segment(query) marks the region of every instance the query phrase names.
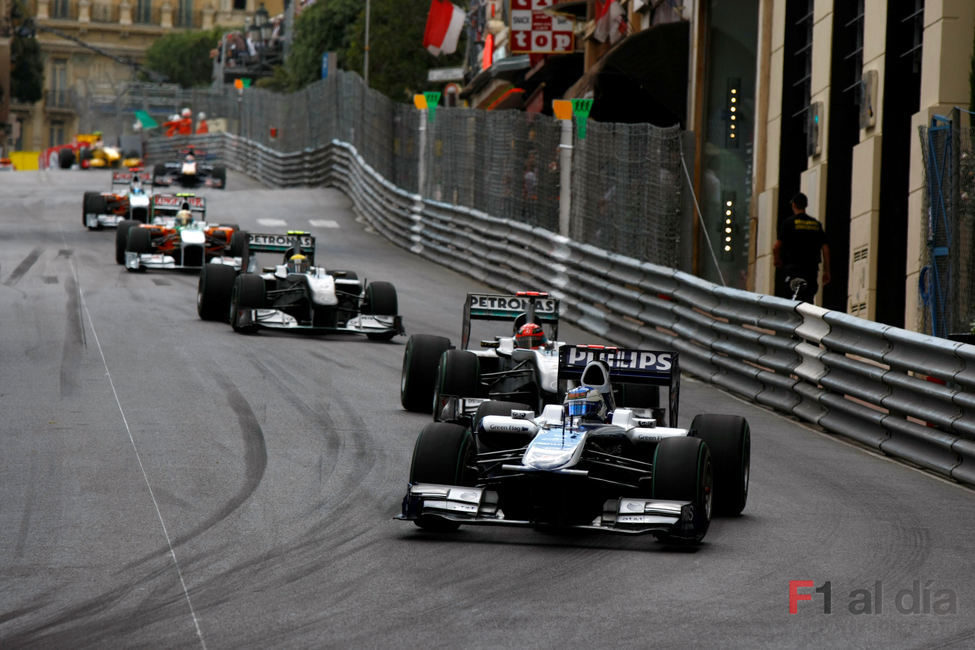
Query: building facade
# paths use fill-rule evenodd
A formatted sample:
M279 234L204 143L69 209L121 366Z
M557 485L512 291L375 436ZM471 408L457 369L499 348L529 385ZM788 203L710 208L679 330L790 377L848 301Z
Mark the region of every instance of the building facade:
M832 247L833 282L822 291L821 302L825 307L907 329L923 330L923 288L920 282L927 246L929 221L926 209L925 158L920 130L936 115L949 115L954 107L969 107L973 34L975 30L975 3L965 0L761 0L760 5L754 191L756 243L752 270L754 291L775 293L775 274L771 255L778 219L791 195L800 190L809 196L809 213L824 222Z
M10 102L8 121L12 127L8 142L9 149L35 151L70 141L79 129L79 107L93 95L113 95L126 83L135 79L135 67L125 62L143 63L147 50L155 40L175 30L204 30L219 26L242 28L262 3L257 0L103 0L30 0L29 7L38 28L36 37L40 45L44 64L44 98L32 106ZM283 12L285 0L267 0L263 4L271 15Z

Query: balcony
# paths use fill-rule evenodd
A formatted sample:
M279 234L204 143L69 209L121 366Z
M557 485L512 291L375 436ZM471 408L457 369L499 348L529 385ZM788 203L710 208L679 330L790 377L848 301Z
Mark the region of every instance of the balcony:
M74 115L77 111L76 95L73 89L50 89L44 91L44 111L51 114Z

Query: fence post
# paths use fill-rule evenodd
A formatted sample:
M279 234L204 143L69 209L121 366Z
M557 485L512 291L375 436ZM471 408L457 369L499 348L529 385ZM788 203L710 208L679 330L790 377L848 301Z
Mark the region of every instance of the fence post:
M571 178L573 154L572 115L572 105L570 100L553 100L553 111L561 123L561 129L559 149L560 181L559 200L559 234L568 238L570 229L571 201Z

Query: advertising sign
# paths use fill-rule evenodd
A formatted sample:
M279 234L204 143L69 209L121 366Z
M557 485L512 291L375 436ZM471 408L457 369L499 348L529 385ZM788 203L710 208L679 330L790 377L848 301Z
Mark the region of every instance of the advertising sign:
M511 0L511 33L511 54L552 54L569 53L574 51L574 20L571 16L549 14L544 11L557 6L556 0Z

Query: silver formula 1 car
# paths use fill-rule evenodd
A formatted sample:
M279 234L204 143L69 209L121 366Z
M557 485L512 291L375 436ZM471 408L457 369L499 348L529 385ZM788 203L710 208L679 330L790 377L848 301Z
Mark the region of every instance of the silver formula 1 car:
M435 420L440 420L442 409L449 397L463 397L467 408L473 411L481 400L491 399L524 402L539 410L545 401L555 399L557 390L558 350L562 343L558 341L559 301L543 292L523 291L512 295L468 294L464 306L460 348L454 348L449 338L425 334L411 335L405 348L401 379L401 404L408 410L433 414ZM481 339L473 334L475 327L494 335ZM530 335L518 337L526 329L533 330Z
M309 233L293 231L283 235L249 233L247 249L243 256L214 258L202 271L198 292L198 311L202 319L229 321L236 332L253 333L262 328L323 333L330 332L364 334L372 340L388 340L404 332L396 291L390 282L363 282L354 271L328 269L315 265L315 237ZM255 252L283 253L283 262L269 267L258 267Z
M677 352L671 352L563 345L559 350L559 380L562 403L547 403L539 414L525 405L495 401L482 402L472 417L455 408L444 421L427 424L418 436L413 453L409 482L398 519L413 521L420 527L436 531L452 530L463 524L590 529L625 534L651 534L670 544L699 543L704 537L714 514L740 515L747 500L750 465L750 431L746 419L732 415L697 415L688 430L677 426L679 371ZM651 405L617 405L616 399L625 385L666 386L669 390L669 418L666 426L654 419Z
M149 222L149 213L151 186L151 174L134 170L127 171L112 172L111 190L107 192L85 192L83 196L83 205L82 224L90 230L97 230L106 227L117 227L124 219L145 223Z

